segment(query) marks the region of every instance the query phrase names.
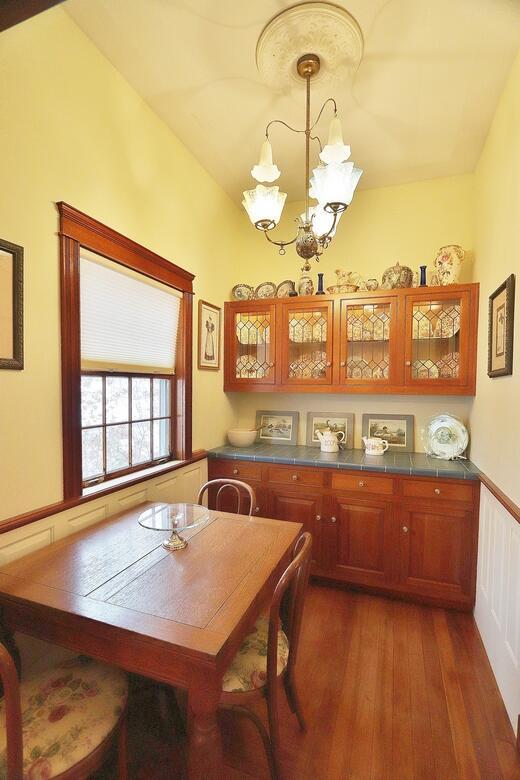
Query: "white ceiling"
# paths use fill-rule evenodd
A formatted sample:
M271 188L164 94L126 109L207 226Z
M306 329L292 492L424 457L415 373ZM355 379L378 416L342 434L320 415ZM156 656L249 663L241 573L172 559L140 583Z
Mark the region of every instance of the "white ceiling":
M367 188L469 172L475 167L503 85L520 43L520 0L339 0L359 22L366 42L364 56L356 75L333 89L342 116L346 143L351 143L353 160L365 170L360 185ZM256 40L269 18L293 4L290 0L68 0L64 7L84 31L237 203L243 189L256 185L248 174L257 157L267 121L275 117L300 126L304 123L304 93L286 87L276 90L264 84L255 64ZM275 160L283 173L278 183L292 201L303 198L303 141L279 126L271 134ZM312 95L315 110L330 90L320 88ZM327 119L317 129L326 137Z

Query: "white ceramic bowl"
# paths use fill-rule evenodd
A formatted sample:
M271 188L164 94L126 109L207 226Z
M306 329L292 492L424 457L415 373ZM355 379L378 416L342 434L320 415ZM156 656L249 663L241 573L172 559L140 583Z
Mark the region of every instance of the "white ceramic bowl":
M237 447L246 447L253 444L257 435L257 431L241 428L229 429L227 435L230 445Z

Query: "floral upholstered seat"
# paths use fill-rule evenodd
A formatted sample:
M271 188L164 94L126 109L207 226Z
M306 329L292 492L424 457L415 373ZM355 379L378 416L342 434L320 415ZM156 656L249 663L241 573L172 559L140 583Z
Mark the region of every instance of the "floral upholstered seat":
M245 639L223 678L222 689L228 692L243 692L261 688L266 684L267 670L267 651L269 618L262 615L256 622L253 630ZM289 646L287 638L283 630L279 630L278 635L277 674L281 674L287 666L289 651Z
M80 656L69 660L20 684L20 693L23 727L23 764L24 780L46 780L64 772L85 758L105 740L114 728L126 704L128 690L126 676L119 670L102 664L85 657ZM5 708L3 699L0 703L0 779L7 779L6 754Z

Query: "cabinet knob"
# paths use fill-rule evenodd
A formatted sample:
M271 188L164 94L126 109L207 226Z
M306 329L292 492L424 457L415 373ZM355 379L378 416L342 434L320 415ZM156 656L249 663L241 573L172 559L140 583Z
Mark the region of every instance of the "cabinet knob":
M315 520L319 522L320 520L321 522L321 515L317 514L319 515L316 515Z
M406 364L407 367L410 367L412 364L410 360L407 360L405 364Z
M358 484L360 488L363 488L365 486L365 482L360 480Z
M341 361L340 364L341 367L345 367L346 365L346 361Z
M257 505L254 509L254 513L257 514L260 512L260 507L258 506Z
M292 476L292 480L295 481L299 480L298 479L298 475L297 474L293 474Z
M440 495L441 491L439 488L435 488L434 491L435 494Z
M327 361L329 362L326 362L326 367L330 367L332 366L332 362L331 361Z
M407 526L403 526L402 529L403 533L408 533L408 529L409 530Z
M239 473L239 469L238 468L234 468L233 470L233 474L236 475L240 474Z
M337 522L337 518L334 516L332 516L331 519L331 523L335 523Z

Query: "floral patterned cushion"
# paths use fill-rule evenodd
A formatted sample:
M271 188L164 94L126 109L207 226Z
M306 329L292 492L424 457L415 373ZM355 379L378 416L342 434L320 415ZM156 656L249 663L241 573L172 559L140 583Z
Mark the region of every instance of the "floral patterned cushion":
M24 780L46 780L62 773L87 756L102 743L114 727L126 703L128 689L126 677L120 670L99 663L85 657L80 656L69 660L22 683L20 689L23 729L23 764ZM6 756L5 708L3 699L0 703L0 779L7 779Z
M267 670L267 652L269 619L265 616L261 616L256 622L253 631L247 636L224 676L221 689L228 692L234 692L251 691L262 687L266 684ZM288 639L283 631L279 629L278 636L277 672L279 676L287 666L289 651Z

